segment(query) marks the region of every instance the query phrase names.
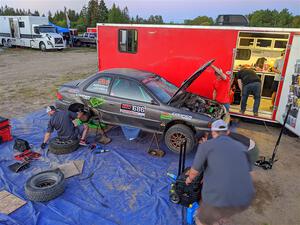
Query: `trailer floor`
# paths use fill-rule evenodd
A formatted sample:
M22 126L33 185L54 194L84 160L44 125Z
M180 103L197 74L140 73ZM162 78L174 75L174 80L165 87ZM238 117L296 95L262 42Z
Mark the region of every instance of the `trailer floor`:
M0 100L1 110L0 115L12 118L22 116L53 102L55 88L66 81L83 78L97 70L97 53L95 49L80 48L58 52L40 52L39 50L23 49L0 49L0 80L1 85L0 92ZM248 210L241 214L233 217L233 222L238 225L296 225L300 224L300 157L300 142L299 138L294 138L284 135L278 151L278 156L279 160L272 170L266 171L257 168L254 180L257 192L256 197L252 205ZM271 127L241 122L239 126L238 131L254 139L258 144L261 151L262 155L271 156L279 132L278 128Z

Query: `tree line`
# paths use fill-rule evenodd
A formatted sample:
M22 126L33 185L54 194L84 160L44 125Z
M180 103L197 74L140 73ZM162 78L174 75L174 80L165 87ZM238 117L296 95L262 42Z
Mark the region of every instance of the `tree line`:
M80 32L85 31L87 27L95 27L97 23L126 23L149 24L166 24L161 15L152 15L147 18L143 18L137 15L134 17L130 17L128 7L121 8L115 4L109 9L106 5L104 0L90 0L87 5L83 6L79 13L71 9L60 10L53 13L49 10L48 15L49 21L59 26L66 27L67 23L66 15L68 15L72 28L77 28ZM280 11L266 9L268 10L258 10L246 15L249 20L250 26L259 27L273 27L296 28L300 28L300 15L293 15L287 8ZM43 13L42 15L36 10L32 11L23 9L16 9L6 6L0 8L0 15L26 15L45 16ZM193 19L188 19L184 20L183 24L190 25L214 25L214 18L206 16L199 16ZM168 24L174 24L174 22L168 22Z

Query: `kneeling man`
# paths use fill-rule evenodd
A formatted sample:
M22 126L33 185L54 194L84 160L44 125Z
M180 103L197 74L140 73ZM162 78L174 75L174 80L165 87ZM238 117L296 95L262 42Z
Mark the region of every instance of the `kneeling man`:
M41 147L43 150L46 146L51 136L51 133L55 130L56 130L59 138L65 140L73 140L80 139L80 145L87 145L85 141L88 133L88 126L85 124L81 125L83 126L78 126L76 122L77 117L79 120L83 115L85 113L81 112L76 113L69 111L62 111L58 110L53 106L48 106L46 110L48 114L50 117L46 134L45 133L43 144L42 142Z

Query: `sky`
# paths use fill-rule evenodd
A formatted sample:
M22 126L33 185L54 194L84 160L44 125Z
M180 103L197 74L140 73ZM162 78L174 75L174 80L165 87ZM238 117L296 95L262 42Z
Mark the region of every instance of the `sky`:
M290 12L296 15L300 15L300 0L105 0L106 5L110 8L114 2L122 8L126 6L128 7L130 16L134 17L137 15L147 19L150 15L162 15L165 22L182 22L186 19L191 19L201 15L206 15L215 18L220 14L248 14L253 11L261 9L276 9L280 11L284 8L288 8ZM47 14L49 10L53 12L57 10L63 10L64 6L68 8L80 11L83 6L88 3L88 0L0 0L0 6L8 5L8 6L16 8L23 8L32 10L37 10L41 13Z

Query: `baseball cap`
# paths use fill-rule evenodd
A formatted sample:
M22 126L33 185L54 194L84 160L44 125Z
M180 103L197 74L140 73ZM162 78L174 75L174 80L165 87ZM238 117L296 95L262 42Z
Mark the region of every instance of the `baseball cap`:
M228 130L228 126L226 122L224 120L220 119L215 121L214 121L211 126L211 131L226 131Z
M46 108L46 112L49 113L51 111L55 111L56 110L55 106L51 105Z

